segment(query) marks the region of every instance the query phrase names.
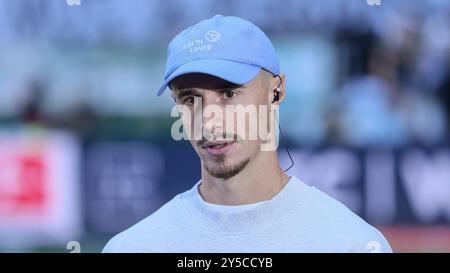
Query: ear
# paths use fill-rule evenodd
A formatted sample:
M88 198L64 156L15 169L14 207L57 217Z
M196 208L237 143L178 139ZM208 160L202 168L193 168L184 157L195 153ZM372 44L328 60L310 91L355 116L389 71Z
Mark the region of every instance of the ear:
M170 94L175 103L176 104L177 104L175 95L175 91L172 89L171 88L171 93Z
M280 98L276 101L272 103L273 106L278 107L285 97L285 77L284 73L280 73L279 76L281 77L273 77L271 86L273 87L270 93L270 101L272 102L275 96L275 92L273 91L278 91L279 97ZM281 84L280 82L281 79Z

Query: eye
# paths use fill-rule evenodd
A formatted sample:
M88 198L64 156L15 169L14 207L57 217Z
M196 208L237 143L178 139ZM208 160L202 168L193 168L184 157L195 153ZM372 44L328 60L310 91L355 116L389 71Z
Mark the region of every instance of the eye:
M236 94L237 93L230 90L226 90L228 91L224 91L224 93L223 93L225 97L225 98L230 99L234 97L235 97Z
M182 100L182 103L189 106L193 105L195 101L195 97L193 96L189 96Z

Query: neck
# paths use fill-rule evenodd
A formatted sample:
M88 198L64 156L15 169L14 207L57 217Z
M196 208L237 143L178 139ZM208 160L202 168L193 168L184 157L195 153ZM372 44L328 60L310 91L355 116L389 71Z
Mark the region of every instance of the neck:
M288 175L281 170L276 152L261 152L255 159L251 160L245 168L239 173L233 177L226 179L217 178L210 175L205 169L202 163L202 180L199 191L202 197L206 202L223 205L239 205L255 203L264 201L273 197L285 186L289 179Z

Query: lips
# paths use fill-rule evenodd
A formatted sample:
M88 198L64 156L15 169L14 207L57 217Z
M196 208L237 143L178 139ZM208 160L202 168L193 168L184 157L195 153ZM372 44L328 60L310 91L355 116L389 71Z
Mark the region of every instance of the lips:
M202 146L204 148L208 148L212 147L219 148L224 146L225 145L230 144L236 142L234 141L229 141L223 140L219 141L220 140L216 141L209 141L205 142Z
M207 152L212 155L219 155L223 154L227 151L233 146L236 141L226 141L222 140L220 141L208 141L202 145L202 148L206 149Z

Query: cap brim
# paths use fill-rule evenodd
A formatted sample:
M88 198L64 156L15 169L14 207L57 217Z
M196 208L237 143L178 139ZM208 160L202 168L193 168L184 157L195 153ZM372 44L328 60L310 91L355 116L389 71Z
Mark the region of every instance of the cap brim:
M257 75L260 70L260 67L252 65L221 59L200 59L184 64L172 72L164 81L158 90L156 95L160 96L165 90L170 81L179 76L190 73L203 73L218 77L230 82L237 84L244 84L249 82Z

